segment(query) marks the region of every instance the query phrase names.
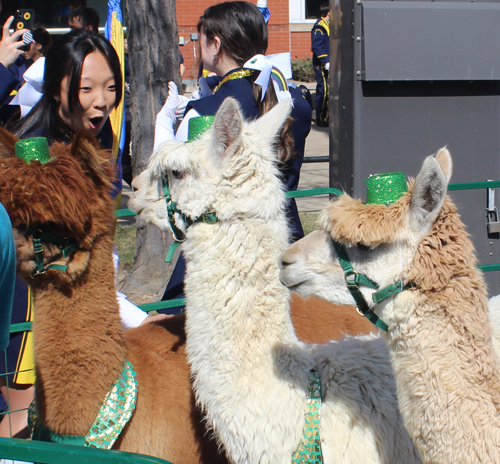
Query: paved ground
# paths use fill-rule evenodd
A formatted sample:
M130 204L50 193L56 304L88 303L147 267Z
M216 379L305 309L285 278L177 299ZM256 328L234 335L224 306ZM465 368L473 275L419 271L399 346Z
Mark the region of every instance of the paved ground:
M320 163L305 163L302 165L299 185L299 190L302 190L329 186L329 162L322 162ZM311 132L306 140L305 158L315 156L328 156L329 152L329 139L328 128L324 127L318 127L313 123L311 128ZM299 210L305 212L317 212L324 208L328 202L328 195L320 196L300 198L296 199Z

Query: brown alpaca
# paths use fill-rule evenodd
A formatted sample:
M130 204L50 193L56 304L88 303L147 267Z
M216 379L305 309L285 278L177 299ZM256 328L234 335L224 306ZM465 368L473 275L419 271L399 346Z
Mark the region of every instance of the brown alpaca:
M109 195L111 172L108 153L98 151L96 141L86 133L78 134L71 147L61 143L54 143L51 150L52 161L44 165L34 160L29 166L14 154L15 137L0 129L0 199L10 215L15 232L18 255L18 274L31 285L34 293L36 313L34 326L36 374L36 400L40 420L54 433L85 436L98 413L105 396L121 371L124 360L130 361L136 371L139 389L136 411L113 448L121 450L157 456L177 463L210 463L227 462L207 433L200 414L195 407L185 352L184 315L124 332L121 326L115 291L112 258L112 203ZM76 240L79 250L64 259L58 246L44 242L44 263L68 265L67 271L50 270L31 279L35 266L32 236L27 229L31 227ZM339 328L327 329L333 323L330 313L309 311L298 298L293 316L303 328L298 330L307 341L323 341L339 337ZM340 330L348 333L364 330L348 322ZM321 330L315 340L315 330Z

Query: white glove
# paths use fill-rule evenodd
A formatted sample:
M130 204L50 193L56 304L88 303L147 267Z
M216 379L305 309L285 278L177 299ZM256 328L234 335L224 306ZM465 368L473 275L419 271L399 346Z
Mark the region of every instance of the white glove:
M180 103L177 86L172 80L168 85L169 89L166 101L162 108L156 117L154 143L154 152L163 142L175 139L174 138L174 129L173 127L176 116L176 110Z
M176 115L178 120L182 120L184 116L185 110L187 105L190 101L194 101L212 95L212 91L209 86L208 86L204 77L201 77L199 81L199 90L193 91L189 99L183 96L179 96L180 103L176 111Z
M183 95L179 95L179 102L180 102L175 112L176 113L176 117L178 120L182 120L184 116L185 109L189 101L193 99L194 98L189 99Z
M328 72L330 68L330 63L328 62L325 66L325 68Z

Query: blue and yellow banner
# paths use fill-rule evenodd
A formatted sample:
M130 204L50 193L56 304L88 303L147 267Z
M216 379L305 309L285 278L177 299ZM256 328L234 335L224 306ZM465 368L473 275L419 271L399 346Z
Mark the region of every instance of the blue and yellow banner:
M113 132L113 143L112 152L118 176L112 196L116 199L117 204L115 206L119 207L121 197L122 183L122 166L121 162L125 141L125 118L124 112L125 104L123 96L120 103L113 111L110 115L110 121ZM123 23L123 18L120 4L120 0L108 0L108 14L105 29L105 36L114 47L118 55L120 61L122 73L122 89L124 89L125 81L124 82L125 68L125 51Z

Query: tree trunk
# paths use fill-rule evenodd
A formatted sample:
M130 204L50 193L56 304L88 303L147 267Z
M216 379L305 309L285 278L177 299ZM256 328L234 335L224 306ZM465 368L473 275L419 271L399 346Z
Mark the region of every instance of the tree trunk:
M146 167L153 148L155 119L167 96L168 82L174 80L180 89L179 55L175 0L126 0L126 21L128 32L128 40L130 75L131 115L132 122L131 147L133 171L134 177L141 173ZM137 224L136 245L136 252L133 266L121 285L121 289L135 302L155 301L160 300L175 264L168 264L163 261L168 247L172 242L171 235L165 235L155 226L151 225Z

